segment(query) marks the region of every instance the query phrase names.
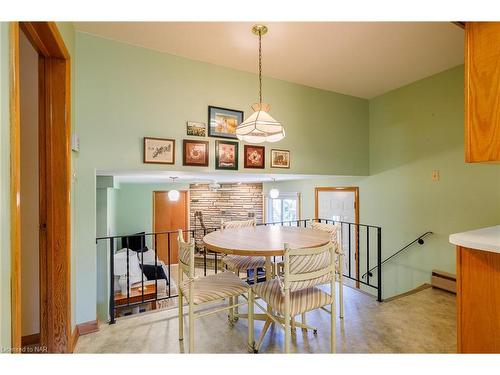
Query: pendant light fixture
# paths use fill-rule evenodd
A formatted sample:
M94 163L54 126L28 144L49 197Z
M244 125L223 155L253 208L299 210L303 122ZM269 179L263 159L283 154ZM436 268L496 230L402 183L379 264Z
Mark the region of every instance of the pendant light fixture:
M170 201L178 201L180 196L180 194L178 190L174 189L168 191L168 197ZM177 177L169 177L172 179L172 183L174 183Z
M275 199L277 199L279 197L280 191L275 187L273 187L269 192L269 194L270 198ZM274 184L276 182L275 178L272 178Z
M258 36L259 40L259 103L252 105L251 109L255 112L250 116L237 127L236 131L237 139L250 143L277 142L285 137L285 133L283 125L277 121L269 114L270 105L262 102L262 50L261 43L262 35L267 34L268 28L264 25L255 25L252 29L253 33Z

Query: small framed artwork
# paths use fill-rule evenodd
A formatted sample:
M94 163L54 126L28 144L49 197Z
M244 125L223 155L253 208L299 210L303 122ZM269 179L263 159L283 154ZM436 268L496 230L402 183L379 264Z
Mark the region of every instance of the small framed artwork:
M215 145L216 147L216 163L215 168L217 169L234 170L238 170L238 142L225 141L221 141L217 140Z
M284 150L272 149L271 152L271 168L290 168L290 151L288 150Z
M175 164L175 139L166 139L158 138L144 137L144 144L143 161L144 163L163 164Z
M208 108L208 135L212 137L229 138L237 139L236 133L236 129L239 124L243 121L243 111L235 110L225 108L210 106Z
M244 168L254 168L265 169L265 147L261 146L245 145L244 148Z
M209 141L186 140L186 138L183 142L183 166L198 166L205 167L209 165Z
M207 133L207 127L205 123L201 122L187 122L187 135L190 136L195 136L206 137Z

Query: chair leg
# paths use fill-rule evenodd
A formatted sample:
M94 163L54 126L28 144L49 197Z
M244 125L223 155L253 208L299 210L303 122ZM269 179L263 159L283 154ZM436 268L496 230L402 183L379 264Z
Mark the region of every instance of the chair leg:
M254 347L254 352L259 352L257 351L261 349L260 348L264 339L265 335L269 328L272 322L272 320L268 318L265 322L258 339Z
M248 294L248 345L250 353L255 351L254 332L254 321L253 317L254 311L254 296L253 291L250 287Z
M235 322L237 319L238 309L239 308L235 307L230 310L231 312L231 322ZM229 300L232 301L231 304L237 304L238 302L238 296L234 297ZM233 269L232 271L239 277L240 275L240 270L238 269Z
M189 310L189 353L193 353L194 351L194 333L195 327L194 320L195 322L194 315L193 307L190 303Z
M331 319L331 353L335 353L336 351L336 306L335 280L333 280L331 284L331 299L332 297L331 304L331 311L330 315Z
M182 293L179 287L178 298L178 316L179 324L179 339L180 341L183 340L183 330L184 332L183 321L183 297Z
M228 320L231 322L235 321L234 320L234 309L230 307L228 315ZM228 300L228 306L232 306L234 303L233 297L229 297Z
M296 321L296 326L301 328L306 331L309 330L313 332L313 334L317 334L317 328L309 325L297 322Z
M290 323L291 318L290 309L290 294L289 290L285 290L285 313L284 315L285 325L284 329L285 331L284 350L286 354L290 352L291 330Z
M336 351L336 322L335 305L335 301L334 299L331 305L331 353L335 353Z
M343 256L341 255L339 259L339 316L342 320L344 317L344 310L343 289Z

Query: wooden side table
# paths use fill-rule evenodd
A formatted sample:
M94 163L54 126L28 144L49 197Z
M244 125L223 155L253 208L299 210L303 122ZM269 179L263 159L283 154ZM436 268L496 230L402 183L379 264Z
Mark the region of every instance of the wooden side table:
M144 292L141 291L141 285L132 288L127 299L127 294L123 295L120 291L116 292L114 296L115 308L124 307L130 304L139 303L144 300L144 303L149 303L151 310L156 310L156 298L157 296L155 283L151 285L144 285Z

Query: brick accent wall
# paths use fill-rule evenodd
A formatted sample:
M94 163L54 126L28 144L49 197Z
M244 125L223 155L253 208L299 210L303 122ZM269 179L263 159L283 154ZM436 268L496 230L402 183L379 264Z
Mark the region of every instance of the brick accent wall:
M221 188L216 191L209 190L208 185L190 185L190 224L191 228L195 228L194 213L200 210L203 214L204 223L207 228L219 227L222 219L226 221L231 220L246 220L250 218L255 218L258 224L262 222L263 209L262 186L261 182L253 184L221 184ZM199 222L195 225L199 228Z
M221 184L221 189L212 192L206 184L190 185L190 208L189 217L191 229L200 228L200 224L199 220L195 221L195 211L201 211L206 228L219 228L222 220L226 221L233 220L246 220L251 218L255 218L257 223L262 223L263 219L263 199L262 195L263 191L262 183L257 183L253 184ZM202 239L196 238L196 243Z

